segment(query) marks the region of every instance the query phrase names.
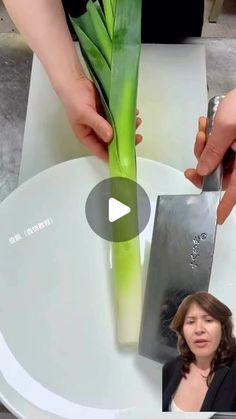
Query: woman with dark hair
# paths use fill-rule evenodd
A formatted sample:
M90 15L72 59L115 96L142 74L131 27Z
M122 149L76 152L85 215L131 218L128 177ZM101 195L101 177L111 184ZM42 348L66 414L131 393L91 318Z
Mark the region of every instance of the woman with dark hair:
M212 295L206 292L200 291L185 298L180 305L171 323L171 329L177 332L179 357L167 363L163 368L163 411L181 412L188 411L236 411L236 340L233 334L232 314L229 308Z

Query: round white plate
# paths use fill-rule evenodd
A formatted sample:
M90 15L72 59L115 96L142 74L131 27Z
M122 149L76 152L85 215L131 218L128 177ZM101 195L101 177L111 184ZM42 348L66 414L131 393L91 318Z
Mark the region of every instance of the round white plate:
M110 262L110 244L96 235L88 225L84 210L87 196L93 187L108 176L107 166L93 156L66 162L53 167L32 178L11 194L0 206L0 395L5 404L20 418L29 419L61 418L66 419L152 419L161 417L161 365L137 355L134 350L118 349L115 338L114 307ZM140 236L142 253L143 277L145 279L148 262L156 198L158 194L197 193L196 189L187 182L181 172L159 163L138 158L139 183L146 191L152 203L152 214L148 225ZM235 293L235 265L236 247L234 238L236 218L234 213L220 230L217 239L216 258L212 275L211 288L222 300L233 307L233 297ZM193 414L193 417L209 418L207 414Z

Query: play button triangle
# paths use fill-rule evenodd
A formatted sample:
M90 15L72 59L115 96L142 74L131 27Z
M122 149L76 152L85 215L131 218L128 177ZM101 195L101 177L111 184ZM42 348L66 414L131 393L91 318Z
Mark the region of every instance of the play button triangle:
M94 232L102 238L111 242L123 242L128 241L138 236L146 226L150 217L151 207L148 195L140 185L130 179L122 177L112 177L103 180L92 189L86 201L85 209L87 221Z
M110 198L109 201L109 209L108 214L110 223L111 222L113 222L123 217L129 213L131 212L131 208L114 198Z

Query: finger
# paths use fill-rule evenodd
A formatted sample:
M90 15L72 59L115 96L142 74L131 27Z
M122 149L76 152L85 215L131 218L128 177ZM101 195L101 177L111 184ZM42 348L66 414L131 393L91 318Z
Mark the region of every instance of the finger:
M135 144L137 145L141 143L143 139L143 136L139 134L136 134L135 139Z
M229 181L228 186L222 199L218 207L217 212L217 223L219 224L223 224L226 219L229 215L236 203L236 165L235 163L234 168Z
M221 225L222 225L231 212L236 203L236 188L235 186L233 187L228 187L218 207L217 212L217 223Z
M196 137L196 139L194 147L194 153L197 159L198 161L206 145L206 134L204 132L200 131L199 131Z
M232 112L226 112L227 106L224 106L224 99L218 109L216 114L212 131L207 140L206 145L199 159L197 167L198 174L203 176L208 174L212 172L219 164L222 161L226 151L231 145L234 139L235 127L231 120L232 118Z
M197 187L200 188L202 187L202 183L203 179L201 176L199 176L196 170L197 169L187 169L184 173L185 177L190 181Z
M136 128L138 128L142 123L142 119L139 117L137 117L136 120Z
M205 116L201 116L199 119L198 127L199 131L204 132L205 134L206 128L207 118Z
M109 143L112 138L113 132L112 133L112 128L108 122L93 109L93 108L89 107L86 111L81 117L81 122L85 125L87 125L92 128L92 130L96 133L97 137L107 143L108 141Z
M225 144L221 141L219 141L219 137L215 136L213 138L211 137L210 136L206 142L206 145L199 158L197 169L198 174L203 176L208 174L212 172L219 164L223 159L225 153L228 147L228 144Z
M86 138L81 139L81 143L83 143L91 152L94 155L105 161L108 161L108 153L106 144L104 143L97 137L93 134L90 134L85 137Z

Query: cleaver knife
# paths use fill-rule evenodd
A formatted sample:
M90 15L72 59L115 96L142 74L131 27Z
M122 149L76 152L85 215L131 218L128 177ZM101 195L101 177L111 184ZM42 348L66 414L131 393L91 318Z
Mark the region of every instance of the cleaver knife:
M175 333L170 330L169 326L183 298L199 290L208 290L213 259L217 223L216 222L216 211L220 200L222 177L222 168L220 165L212 174L204 177L202 191L199 195L167 195L159 196L157 201L147 279L145 291L138 352L143 356L159 362L166 362L177 355L177 338ZM206 132L207 137L210 135L215 115L219 104L224 96L215 96L208 102L208 110Z

